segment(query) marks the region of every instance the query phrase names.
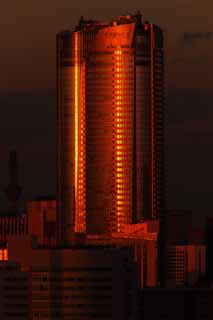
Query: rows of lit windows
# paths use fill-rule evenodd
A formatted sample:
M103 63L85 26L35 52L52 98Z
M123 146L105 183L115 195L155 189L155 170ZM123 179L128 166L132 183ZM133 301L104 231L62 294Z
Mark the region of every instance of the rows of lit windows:
M75 232L84 232L86 227L85 222L86 218L85 205L85 149L85 92L85 84L84 80L85 76L85 67L83 66L80 67L80 49L79 51L80 43L80 36L78 32L74 32L74 49L75 79L75 211L76 209L75 216Z
M129 71L122 62L122 51L118 49L114 53L114 94L115 116L115 155L116 163L115 170L116 192L116 198L117 228L117 232L121 232L125 218L124 206L124 202L126 202L122 193L122 187L125 183L124 171L123 168L125 159L124 154L125 151L123 137L124 139L124 121L123 116L124 118L123 110L124 102L128 96L126 91L124 87L125 79L127 78L125 73Z

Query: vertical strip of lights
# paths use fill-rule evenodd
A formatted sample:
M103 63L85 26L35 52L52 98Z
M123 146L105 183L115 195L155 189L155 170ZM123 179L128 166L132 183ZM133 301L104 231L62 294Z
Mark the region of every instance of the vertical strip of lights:
M84 233L86 232L86 202L85 197L86 199L85 184L85 152L86 154L85 145L85 63L81 65L80 79L80 91L79 108L80 106L79 112L80 110L79 117L79 126L80 124L78 140L79 139L79 147L78 168L78 210L76 213L76 217L75 232Z
M74 95L75 115L75 229L76 227L77 218L78 210L78 164L79 154L78 150L79 140L78 125L78 121L79 113L78 115L79 109L79 33L75 31L74 36L74 82L75 91Z
M124 140L123 142L124 134L123 111L123 97L124 93L122 73L122 51L118 48L114 53L114 60L115 58L114 66L115 86L114 90L115 108L115 180L116 196L115 194L116 200L116 226L117 232L121 232L124 222L125 217L124 204L124 171Z
M75 64L75 124L75 226L74 228L75 232L81 233L86 231L86 219L85 196L85 172L84 174L85 166L85 64L81 65L80 56L81 52L80 43L80 33L75 31L74 36L74 42L75 54L74 58Z

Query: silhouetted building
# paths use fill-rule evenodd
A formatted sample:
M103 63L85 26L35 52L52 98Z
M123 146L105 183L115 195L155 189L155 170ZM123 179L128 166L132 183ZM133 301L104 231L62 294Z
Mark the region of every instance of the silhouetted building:
M163 289L158 288L154 289L145 289L141 290L141 295L139 300L140 314L139 319L142 320L187 320L191 319L196 320L211 320L213 317L213 310L212 306L213 294L213 289L205 288L181 289Z
M159 230L159 221L153 220L142 223L127 225L122 233L112 233L112 235L105 235L107 236L99 235L87 235L85 239L85 244L89 245L104 246L113 246L119 248L125 247L130 249L134 254L134 260L136 264L137 268L139 288L150 287L154 287L159 285L158 272L158 253L157 242Z
M0 215L0 245L5 244L5 246L9 238L19 235L21 236L29 234L28 233L28 216L24 214L22 215L11 215L11 212L10 214Z
M18 213L19 209L19 203L22 191L22 189L19 184L19 168L17 154L16 150L11 150L10 154L9 163L9 174L10 180L9 184L5 190L6 195L9 203L9 209L11 212Z
M112 233L112 241L118 246L126 246L132 248L134 254L134 258L137 266L139 279L140 283L140 288L149 287L154 287L159 286L158 263L159 255L157 242L159 233L159 221L155 220L152 220L142 223L126 225L122 233Z
M30 276L29 272L22 271L20 265L14 262L8 261L0 261L0 319L5 320L10 320L12 319L17 320L30 319L31 294L30 285Z
M32 236L36 236L40 244L56 244L57 225L56 222L56 200L52 199L48 199L47 197L41 197L36 199L29 202L27 211L28 215L29 227L29 234Z
M164 91L163 60L163 35L161 29L152 23L142 22L140 14L129 16L122 16L109 24L81 19L74 31L65 31L57 35L57 59L58 125L58 146L57 150L58 164L58 216L59 236L60 240L69 240L72 232L86 232L90 234L103 234L123 231L125 225L137 222L147 218L154 219L163 215L164 211Z
M102 235L91 235L75 234L72 242L79 246L113 246L118 248L127 247L131 249L134 254L134 260L136 263L138 272L140 287L154 287L158 285L158 271L157 267L158 257L157 242L159 230L159 221L155 220L151 220L146 222L137 224L127 225L122 233L114 233L105 237ZM56 204L55 200L46 200L43 197L40 201L40 199L29 202L28 207L28 215L29 235L35 239L41 245L56 246Z
M154 287L158 285L158 272L157 265L158 257L157 242L159 230L159 221L155 220L151 220L143 223L134 224L130 225L126 225L122 233L114 233L111 235L106 236L100 235L90 235L76 234L73 238L73 243L78 246L113 246L118 248L127 247L131 249L134 254L134 260L136 263L138 272L140 287ZM44 197L28 202L28 215L29 235L35 239L39 245L46 245L55 247L56 243L56 201Z
M72 319L104 319L108 320L129 319L136 319L137 309L138 280L136 266L133 257L133 253L131 249L106 246L75 246L67 248L39 248L34 241L33 248L29 237L19 237L16 239L9 240L8 247L9 258L13 261L18 261L22 269L29 272L31 276L30 288L31 288L30 302L31 310L31 319L61 319L65 320Z
M205 276L206 270L206 245L176 245L168 247L167 263L166 270L166 287L170 288L183 287L191 287L195 285L201 277Z

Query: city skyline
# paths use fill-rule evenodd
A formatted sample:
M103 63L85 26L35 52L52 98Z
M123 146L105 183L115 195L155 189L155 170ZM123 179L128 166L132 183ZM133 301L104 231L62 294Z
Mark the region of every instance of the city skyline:
M2 77L9 76L0 89L0 102L5 103L2 109L2 157L9 170L2 169L2 179L0 185L0 278L1 285L0 306L0 318L53 319L91 319L122 320L190 318L196 320L212 318L213 271L213 219L210 214L212 194L211 132L212 124L210 113L211 84L205 85L204 78L212 77L209 62L207 71L203 70L202 63L209 60L200 55L206 43L211 43L213 35L210 29L183 29L179 35L171 14L165 18L172 8L182 9L182 29L185 25L188 8L173 1L173 8L168 3L161 6L159 20L165 20L165 25L154 16L158 11L153 2L142 10L126 7L130 12L116 15L117 9L100 8L112 18L96 19L96 0L82 10L78 20L73 24L72 18L77 16L78 9L69 15L72 26L58 29L55 33L55 70L50 68L52 56L38 54L41 49L47 49L50 42L44 40L54 19L48 19L48 27L42 26L42 19L52 12L45 5L39 11L40 20L35 33L23 42L14 40L14 56L19 57L19 65L5 63L9 55L5 56ZM16 14L32 11L36 17L32 1L17 9ZM65 26L68 1L64 0L62 17L58 4L54 3ZM24 58L17 55L22 49L29 54ZM199 220L207 218L204 228ZM54 73L55 89L51 85L52 77ZM174 24L170 29L166 27L172 20ZM15 76L10 78L10 65ZM146 10L154 15L149 19ZM51 33L58 25L53 23ZM7 86L14 89L8 93ZM191 19L191 27L196 25ZM40 43L35 43L38 35ZM29 39L33 45L29 48Z
M204 7L200 4L182 2L178 4L174 1L169 4L165 2L160 8L154 7L154 2L144 3L141 14L147 18L160 24L165 32L166 38L165 48L167 53L166 66L166 91L168 107L166 117L167 142L168 184L169 206L194 210L196 216L203 216L202 210L207 215L213 211L211 200L212 191L211 189L212 171L207 169L211 166L213 156L211 152L212 137L213 133L211 123L212 116L211 105L213 98L211 92L211 66L210 55L212 44L211 36L205 37L205 33L211 32L212 28L209 13L210 4ZM0 101L4 108L1 126L2 132L0 143L2 151L0 159L2 166L2 189L7 183L7 177L4 169L7 165L9 150L14 147L18 149L21 160L21 178L26 198L35 197L41 184L43 189L38 193L47 194L53 194L55 182L55 144L54 135L55 115L55 77L54 73L55 65L55 33L67 27L71 28L77 21L82 12L77 8L70 8L70 12L66 13L70 5L65 0L55 20L51 15L52 11L48 11L48 2L45 3L39 26L37 20L38 8L32 4L23 7L14 5L11 18L6 21L2 16L2 20L6 26L1 33L3 48L2 53L4 64L2 64L1 89ZM92 9L83 9L83 14L88 17L93 16L93 10L97 18L107 20L113 10L113 15L121 13L119 8L107 9L103 16L103 9L95 6L93 1ZM141 8L136 1L133 5L127 4L125 11L132 11L131 7L135 7L134 11ZM5 2L2 12L8 13L9 8ZM177 13L176 18L171 17L171 12L175 9ZM186 32L196 35L192 38L185 36ZM32 173L37 170L43 173L39 176ZM11 52L17 53L11 60ZM20 74L18 64L23 69ZM39 32L40 28L45 29L43 33ZM58 6L53 3L52 10ZM25 23L29 24L28 28L24 28ZM181 24L177 21L181 15ZM195 71L191 71L195 69L199 76L195 76ZM49 23L45 24L47 16ZM11 113L15 115L11 120ZM20 45L15 47L18 41ZM43 76L38 77L38 73Z

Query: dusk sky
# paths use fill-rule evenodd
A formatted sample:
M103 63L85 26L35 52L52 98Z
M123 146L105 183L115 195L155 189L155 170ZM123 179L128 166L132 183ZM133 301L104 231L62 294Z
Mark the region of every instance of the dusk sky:
M0 159L1 189L8 183L7 164L10 149L16 147L20 156L21 166L21 183L24 189L25 197L32 197L42 194L55 194L55 118L56 114L55 91L55 34L64 29L72 29L82 15L88 18L103 20L110 20L118 15L132 13L140 10L145 20L152 22L161 26L164 31L165 43L166 129L166 156L168 180L168 203L170 208L192 209L197 217L213 213L213 147L213 61L212 57L213 47L213 24L212 15L213 5L212 0L196 1L189 0L137 1L130 1L112 0L104 1L92 0L88 1L52 0L9 0L1 3L0 19L1 23L0 36L1 49L0 70L0 103L1 107L0 128Z

